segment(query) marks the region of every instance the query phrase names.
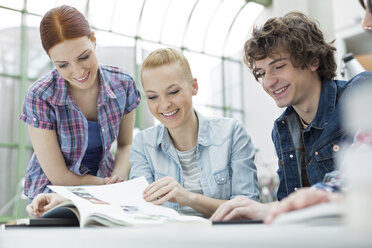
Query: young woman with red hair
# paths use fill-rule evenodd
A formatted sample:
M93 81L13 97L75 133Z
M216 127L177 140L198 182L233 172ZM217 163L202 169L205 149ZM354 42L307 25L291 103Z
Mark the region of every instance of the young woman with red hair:
M96 44L96 38L84 16L75 8L66 5L50 9L44 16L40 24L40 34L43 47L56 68L32 84L27 91L20 119L28 124L30 138L35 152L28 165L25 182L25 193L31 200L40 193L51 192L46 185L76 185L116 183L124 180L127 176L129 169L129 152L132 141L132 135L134 123L134 110L140 102L140 94L136 87L134 80L123 69L113 66L99 65L95 52ZM111 145L116 138L117 149L115 159L110 151Z

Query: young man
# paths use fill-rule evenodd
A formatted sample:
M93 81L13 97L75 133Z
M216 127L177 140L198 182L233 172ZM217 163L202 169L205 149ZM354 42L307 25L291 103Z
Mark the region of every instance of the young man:
M339 151L339 144L345 141L346 137L345 133L341 126L341 103L345 92L352 86L354 81L358 81L364 74L355 77L350 82L334 80L336 68L334 56L335 48L326 42L317 24L312 20L300 12L292 12L282 17L269 19L262 27L253 29L252 38L247 41L244 48L245 56L245 61L257 80L261 82L263 88L274 100L279 107L286 107L284 113L275 121L272 136L278 158L279 167L277 172L280 180L277 196L279 201L301 187L310 186L321 182L326 174L334 170L334 155ZM211 218L214 220L240 218L265 218L269 210L279 203L267 205L252 201L244 197L238 197L221 205Z
M342 186L341 181L343 176L337 173L337 176L331 179L330 182L324 183L319 183L310 188L306 188L299 190L288 197L282 201L275 208L271 208L265 220L266 223L270 223L279 215L286 212L295 210L307 207L316 204L327 202L332 202L341 200L343 198L342 194L334 193L332 192L342 190ZM372 0L359 0L359 2L365 11L365 14L361 24L363 29L367 31L372 31ZM368 132L357 132L354 137L353 145L372 145L372 133ZM367 84L372 83L372 76L370 73L363 76Z

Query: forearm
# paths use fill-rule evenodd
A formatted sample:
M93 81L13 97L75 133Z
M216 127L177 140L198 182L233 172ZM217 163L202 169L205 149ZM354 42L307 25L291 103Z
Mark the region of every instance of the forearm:
M129 157L131 145L125 145L127 146L119 147L118 148L115 157L114 165L114 169L112 173L113 175L117 175L120 176L124 179L126 179L128 175L130 167Z
M58 141L57 134L55 130L47 130L36 128L29 126L29 132L30 136L36 156L41 167L50 182L54 185L74 185L103 184L103 179L90 175L78 175L68 169L59 144Z
M76 174L68 169L66 164L60 151L61 150L55 149L51 149L47 152L42 152L36 151L36 155L38 156L40 165L50 182L54 185L89 185L91 184L95 185L99 185L103 184L103 179L89 174L81 175ZM46 149L42 151L47 151Z
M189 200L186 205L192 208L198 212L201 213L206 216L210 217L222 203L226 202L228 200L224 200L212 198L204 195L190 192L189 199Z
M54 186L55 185L62 185L66 186L73 185L102 185L103 183L103 178L102 178L88 174L82 175L78 175L72 172L66 168L66 170L62 172L58 173L59 175L54 177L48 178Z

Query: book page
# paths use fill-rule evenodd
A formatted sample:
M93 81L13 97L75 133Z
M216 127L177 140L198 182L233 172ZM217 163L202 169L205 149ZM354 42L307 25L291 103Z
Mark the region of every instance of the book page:
M54 191L71 200L77 207L80 213L81 221L80 225L89 224L92 219L99 220L107 225L108 221L114 225L144 225L161 224L167 222L173 222L202 221L206 219L187 216L180 216L175 210L161 206L157 206L143 200L143 190L149 185L145 177L142 177L115 184L94 186L48 186Z

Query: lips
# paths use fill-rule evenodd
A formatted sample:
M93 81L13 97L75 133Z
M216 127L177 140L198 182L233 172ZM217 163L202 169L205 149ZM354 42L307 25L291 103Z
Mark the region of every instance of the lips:
M288 89L289 85L287 85L283 87L274 91L273 92L274 96L278 96L282 93L286 91Z
M88 80L90 73L89 71L88 73L81 78L74 78L75 80L81 83L82 83Z
M166 113L162 113L163 116L166 117L171 117L175 115L179 110L180 109L176 109L176 110Z

